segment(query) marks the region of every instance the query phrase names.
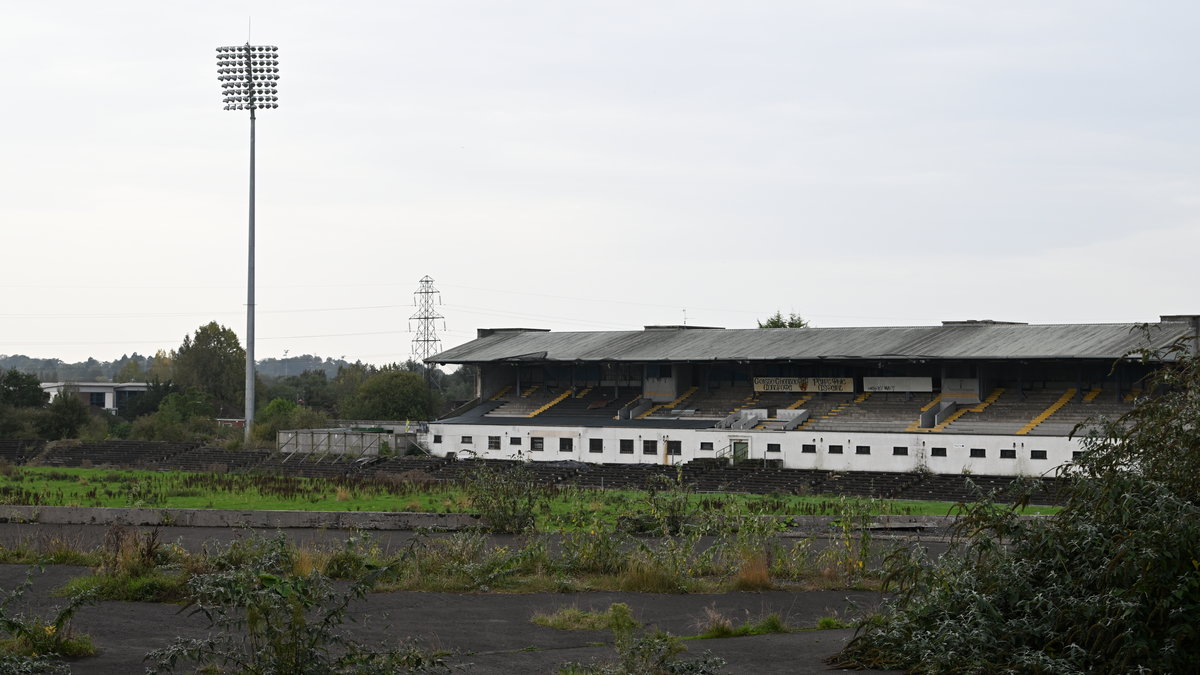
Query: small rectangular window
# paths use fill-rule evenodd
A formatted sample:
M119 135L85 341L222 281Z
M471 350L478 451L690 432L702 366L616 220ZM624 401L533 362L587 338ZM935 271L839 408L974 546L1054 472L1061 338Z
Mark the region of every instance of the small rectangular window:
M781 448L780 444L776 443L767 443L767 452L780 452Z
M501 447L501 440L499 436L488 436L488 450L499 450Z
M711 451L715 448L712 442L701 442L699 450L704 451Z
M816 444L802 444L802 453L816 453Z
M986 458L986 449L980 448L971 448L969 452L970 458Z
M932 447L931 450L931 457L947 457L947 448L943 447Z
M634 454L634 441L631 439L619 439L619 454Z
M559 452L569 452L573 451L573 438L559 438Z
M522 437L512 436L510 439L510 445L522 445Z
M653 440L643 440L643 455L657 455L657 441Z
M473 437L468 435L461 436L461 443L465 445L469 445L473 444Z
M672 440L668 440L666 443L668 455L678 456L682 454L681 449L682 441Z
M830 445L828 449L828 454L843 454L843 445Z
M860 445L855 448L856 454L861 455L867 455L871 454L871 446Z
M1010 448L1005 449L1000 449L1000 458L1005 459L1016 459L1016 449Z
M1082 455L1082 451L1073 451L1072 454L1072 459L1075 460L1079 459Z
M603 453L603 439L597 438L589 439L589 453Z
M530 447L531 451L542 451L544 446L544 439L541 437L530 437Z
M442 435L436 433L433 437L433 443L438 444L442 443Z
M1047 460L1047 450L1030 450L1030 460Z
M893 446L893 456L907 456L909 453L909 449L905 446Z

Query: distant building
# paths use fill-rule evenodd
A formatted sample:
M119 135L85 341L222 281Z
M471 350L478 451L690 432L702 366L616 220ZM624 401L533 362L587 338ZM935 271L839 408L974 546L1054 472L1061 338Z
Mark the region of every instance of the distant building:
M54 382L41 384L42 389L50 394L51 401L66 391L72 391L85 403L91 406L114 412L130 398L142 394L148 390L148 383L142 382L127 382L123 383L101 382Z

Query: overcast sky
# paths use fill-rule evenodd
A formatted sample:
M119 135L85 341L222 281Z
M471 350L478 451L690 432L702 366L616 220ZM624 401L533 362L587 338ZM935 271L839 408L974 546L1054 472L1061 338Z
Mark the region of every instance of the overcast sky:
M1038 323L1149 321L1165 313L1198 312L1196 252L1200 249L1199 5L1193 2L652 1L204 2L4 2L0 29L6 86L0 113L0 354L103 360L175 347L200 325L215 320L245 335L248 117L222 108L214 47L246 43L279 45L281 106L258 117L258 358L308 353L384 364L410 356L413 291L427 274L441 292L445 348L471 339L479 327L520 326L570 330L630 330L657 323L749 327L776 310L799 313L818 326L935 324L945 319L987 318Z

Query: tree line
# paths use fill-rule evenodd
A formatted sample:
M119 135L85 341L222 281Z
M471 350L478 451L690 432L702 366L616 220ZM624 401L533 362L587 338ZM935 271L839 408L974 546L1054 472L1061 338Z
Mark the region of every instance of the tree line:
M245 352L234 330L211 321L185 337L178 348L146 359L135 355L108 364L114 382L148 382L148 390L119 403L115 414L93 409L69 391L51 401L40 385L47 368L58 368L52 358L30 372L10 366L0 372L0 438L55 440L60 438L163 440L216 439L235 446L242 432L219 425L220 418L244 418ZM258 366L255 393L256 424L252 434L257 441L272 442L279 429L329 427L337 420L427 420L474 396L474 371L464 367L450 374L411 360L381 366L306 356L286 360L270 359L266 367ZM101 364L90 358L85 364L95 364L88 373L99 373ZM4 357L8 363L25 357ZM98 376L80 382L105 380ZM30 359L25 366L39 366Z
M91 357L83 361L70 363L57 358L36 358L20 354L12 355L0 355L0 371L15 370L35 376L40 382L135 382L149 380L156 374L161 376L171 357L170 351L158 350L153 356L145 356L137 353L127 354L111 361L100 361ZM293 375L307 371L323 371L329 377L336 375L338 368L348 366L351 362L341 359L305 354L283 358L256 359L256 370L265 376L275 377Z

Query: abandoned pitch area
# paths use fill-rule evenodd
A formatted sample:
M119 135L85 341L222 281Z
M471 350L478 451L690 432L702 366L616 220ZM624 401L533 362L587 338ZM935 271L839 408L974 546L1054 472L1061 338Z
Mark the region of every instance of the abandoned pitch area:
M605 591L530 592L468 592L378 591L350 603L343 629L363 643L393 643L411 638L425 651L438 653L446 664L470 673L556 673L566 664L615 661L613 632L606 629L560 629L534 623L533 618L574 609L599 614L622 602L641 626L684 637L699 636L715 624L748 625L774 615L780 619L785 631L734 637L685 640L680 660L699 659L706 651L726 662L720 670L694 672L753 673L824 673L838 670L824 663L854 634L848 625L880 604L881 594L872 590L796 590L706 593L657 593ZM147 654L180 638L201 638L212 632L203 616L193 615L179 602L107 601L80 608L71 623L75 633L91 636L96 655L66 661L73 673L122 674L145 672ZM223 527L166 527L144 528L116 526L126 535L153 535L158 545L195 552L225 550L241 542L279 537L297 551L335 550L360 532L320 528L262 529ZM44 553L100 550L113 545L112 525L18 523L0 523L0 545L5 551L38 550ZM67 602L61 591L73 579L95 574L94 566L48 564L32 572L32 585L10 611L48 617ZM371 532L372 545L383 551L399 551L424 535L445 540L455 535L392 530ZM11 590L26 581L30 564L4 564L0 566L0 586ZM488 546L513 549L521 545L518 536L490 535ZM818 534L792 531L781 535L782 543L813 534L826 545L832 541ZM878 545L897 543L894 538L879 536ZM926 534L923 545L940 538ZM709 538L700 547L713 545Z

